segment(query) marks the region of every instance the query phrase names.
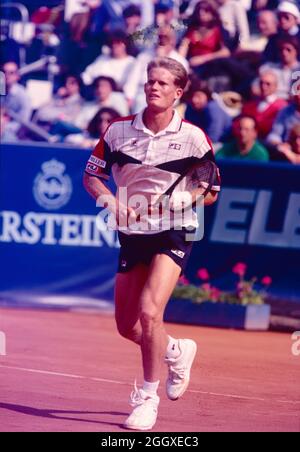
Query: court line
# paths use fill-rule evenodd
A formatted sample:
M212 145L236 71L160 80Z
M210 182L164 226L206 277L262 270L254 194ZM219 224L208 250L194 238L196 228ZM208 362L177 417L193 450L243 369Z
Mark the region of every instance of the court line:
M73 374L42 370L10 366L0 364L0 368L39 374L46 375L58 376L68 378L87 380L105 383L116 384L121 385L132 386L132 383L110 379L106 379L98 377L91 377ZM204 395L208 395L218 397L233 398L243 400L266 402L285 403L285 404L300 405L300 401L282 400L276 400L261 398L230 394L217 393L197 390L187 390L187 392L192 393Z

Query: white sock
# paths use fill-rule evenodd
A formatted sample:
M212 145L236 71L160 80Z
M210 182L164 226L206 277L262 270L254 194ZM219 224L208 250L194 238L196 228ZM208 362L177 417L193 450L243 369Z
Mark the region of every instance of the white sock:
M178 340L170 336L168 336L169 341L168 344L166 353L166 357L169 358L176 359L181 353L178 343Z
M142 389L148 394L153 396L156 395L157 395L157 391L159 386L160 381L159 380L154 382L149 382L145 380L144 379L143 387Z

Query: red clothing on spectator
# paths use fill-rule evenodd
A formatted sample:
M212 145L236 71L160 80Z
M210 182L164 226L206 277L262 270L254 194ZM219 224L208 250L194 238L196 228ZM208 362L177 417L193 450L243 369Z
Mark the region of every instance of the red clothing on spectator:
M221 49L223 43L223 39L221 31L219 27L215 27L205 36L203 38L197 29L192 29L186 33L186 38L190 41L188 53L188 58L196 56L201 56L213 53Z
M242 113L243 114L251 116L255 118L258 124L258 134L259 138L264 139L270 133L275 119L280 110L287 106L287 101L283 99L276 99L273 103L269 104L265 110L261 111L260 112L258 108L262 100L256 100L250 101L245 104L243 108Z

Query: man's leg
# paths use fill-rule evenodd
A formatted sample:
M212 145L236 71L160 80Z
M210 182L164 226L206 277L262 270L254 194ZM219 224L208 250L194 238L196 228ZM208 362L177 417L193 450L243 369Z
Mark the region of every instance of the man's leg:
M147 278L142 281L144 285L139 297L138 308L130 311L132 322L128 326L134 331L137 338L137 332L141 332L141 346L143 362L144 378L143 389L138 389L136 385L131 397L131 404L134 409L124 423L125 428L140 430L147 430L152 428L156 421L160 399L157 393L159 383L160 371L161 365L167 349L168 339L163 324L163 314L165 306L171 294L180 274L180 267L168 256L159 254L154 257L148 270Z
M146 281L148 277L149 269L148 267L142 264L138 264L132 269L125 273L117 273L115 288L115 317L118 330L121 335L127 339L132 341L141 346L142 330L139 318L140 316L140 297Z
M141 345L143 361L144 379L149 382L154 382L159 381L161 365L165 356L168 343L168 337L166 334L163 323L163 316L166 305L174 289L181 271L180 267L168 256L164 254L157 254L153 259L150 266L148 276L140 297L140 319L142 330L142 338Z

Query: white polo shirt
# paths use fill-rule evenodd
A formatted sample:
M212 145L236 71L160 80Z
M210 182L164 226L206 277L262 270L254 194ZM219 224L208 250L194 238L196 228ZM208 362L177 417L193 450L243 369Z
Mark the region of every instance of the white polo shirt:
M118 119L111 124L104 135L100 140L87 163L86 172L91 175L105 179L109 178L111 171L118 189L117 194L118 198L121 188L126 188L127 200L135 195L143 195L150 204L154 197L162 194L191 166L201 159L209 159L215 161L211 143L203 131L196 126L187 122L180 117L174 109L173 119L165 129L155 134L144 125L143 118L143 111L136 115ZM149 230L135 231L134 233L152 234L167 229L162 225L158 226L158 219L152 218L147 218ZM197 226L197 218L194 212L191 217L180 222L182 227ZM174 191L184 191L186 182L184 178ZM218 179L212 189L216 191L221 190ZM176 226L180 220L176 219L176 224L172 222L172 227ZM130 234L134 232L126 229L125 233Z

